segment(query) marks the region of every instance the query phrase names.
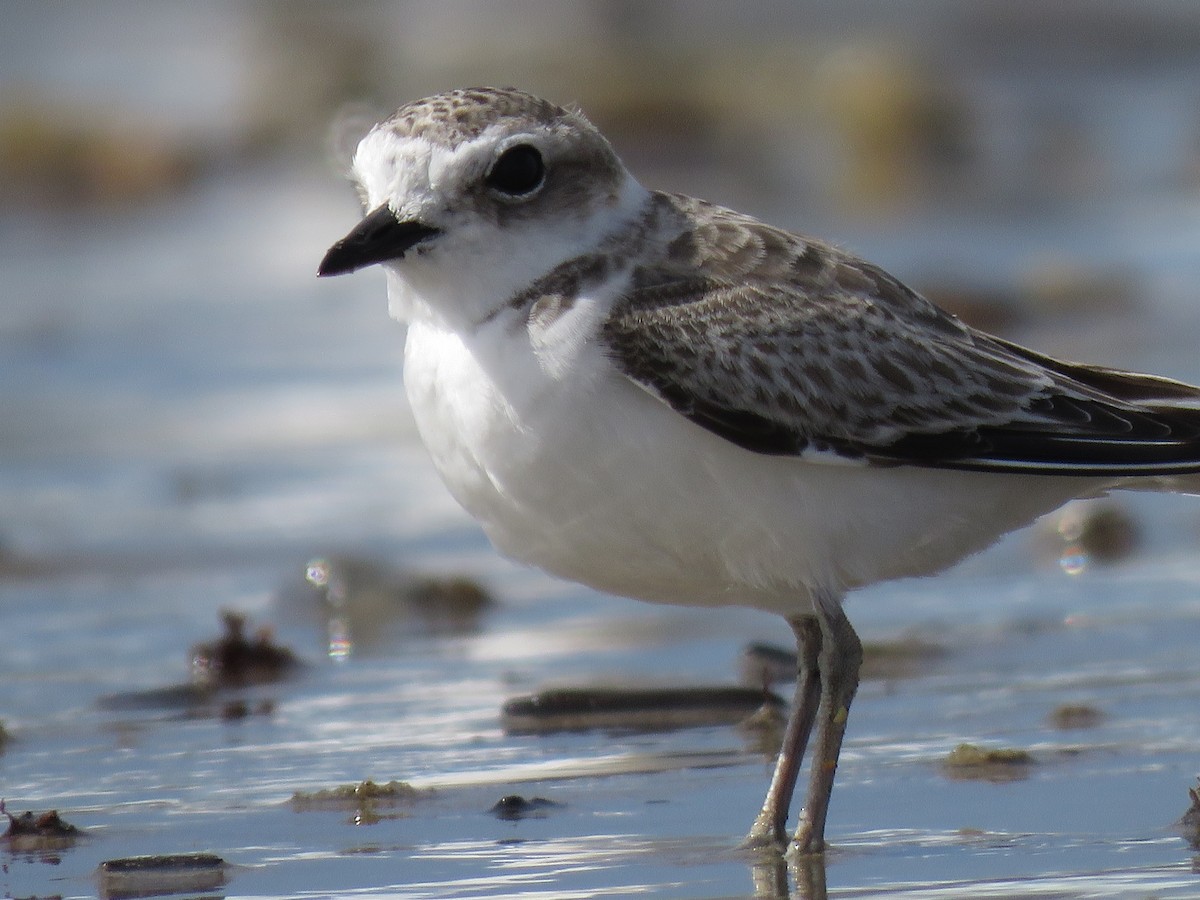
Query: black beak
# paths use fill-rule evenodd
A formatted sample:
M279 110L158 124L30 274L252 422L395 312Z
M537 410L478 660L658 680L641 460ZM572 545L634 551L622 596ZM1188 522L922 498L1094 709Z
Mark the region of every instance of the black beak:
M439 230L416 221L399 221L393 211L385 204L372 211L348 234L329 249L318 267L318 276L331 276L349 273L370 265L401 258L417 243L440 232Z

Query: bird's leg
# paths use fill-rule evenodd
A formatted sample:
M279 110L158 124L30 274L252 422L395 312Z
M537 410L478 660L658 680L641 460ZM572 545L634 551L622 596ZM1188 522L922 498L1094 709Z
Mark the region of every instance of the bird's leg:
M821 692L820 713L816 746L811 765L809 786L804 809L789 852L794 856L821 853L824 849L824 831L829 804L850 706L857 689L862 658L862 644L841 607L840 597L824 594L814 598L821 631L821 647L819 658Z
M796 637L798 656L798 671L792 707L770 786L763 805L745 842L745 846L782 848L787 842L786 822L788 811L811 730L817 714L821 693L821 683L818 661L822 640L821 629L816 616L810 614L787 619Z

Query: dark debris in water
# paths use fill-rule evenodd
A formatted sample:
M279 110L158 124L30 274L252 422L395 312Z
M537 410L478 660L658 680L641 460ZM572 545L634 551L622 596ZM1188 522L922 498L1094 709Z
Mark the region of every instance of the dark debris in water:
M222 693L281 681L302 669L304 665L291 650L274 642L268 629L262 628L251 638L246 635L246 617L241 614L227 611L221 614L225 632L219 639L195 645L189 652L193 679L190 683L108 695L98 701L101 708L113 710L176 710L185 718L218 718L230 721L273 714L275 706L273 699L229 696Z
M47 561L26 555L9 547L4 540L0 538L0 581L9 581L30 579L43 577L54 574L57 570L53 564Z
M1194 788L1188 788L1190 806L1177 823L1184 837L1193 850L1200 850L1200 784Z
M1034 763L1034 758L1028 751L1012 748L986 748L963 742L955 747L942 762L943 771L951 778L961 780L980 780L998 782L1021 780L1028 777L1029 770Z
M357 647L382 644L390 637L400 637L410 634L466 634L478 631L482 616L496 604L492 595L474 579L457 575L421 575L377 561L348 555L330 555L311 558L305 565L304 580L307 586L305 602L310 603L314 595L327 622L332 639Z
M866 680L881 680L911 677L921 672L934 662L947 657L948 651L941 645L914 637L904 637L889 641L867 641L863 643L863 662L859 677Z
M98 867L101 897L113 900L142 897L209 891L222 887L228 880L227 864L220 856L205 853L129 857L105 861Z
M798 657L794 651L775 645L759 642L754 642L744 647L739 658L739 678L743 683L751 685L772 685L794 681L797 675L798 665Z
M564 804L541 797L526 798L520 795L506 795L494 804L489 811L493 815L502 820L509 821L516 821L528 818L545 818L552 810L564 808Z
M0 810L9 820L9 826L2 837L9 838L27 836L50 837L78 836L82 831L61 818L55 809L36 815L30 810L17 817L7 812L2 801L0 801Z
M764 702L756 711L738 723L738 729L749 739L753 749L770 759L774 759L781 748L787 722L787 712L780 706Z
M428 792L414 787L408 783L394 780L381 784L369 779L357 783L311 792L295 791L291 799L293 806L307 808L346 808L365 800L397 803L408 802L419 798Z
M714 725L737 724L757 713L764 704L782 709L784 702L776 695L761 689L734 686L674 688L567 688L546 690L536 694L512 698L502 706L503 727L510 733L535 733L600 729L655 731Z
M126 692L103 696L98 702L100 708L117 711L160 710L180 711L179 719L188 720L212 719L217 718L231 722L255 716L269 716L275 711L275 702L269 698L240 698L220 699L216 688L195 684L183 684L168 687Z
M948 652L943 646L911 635L887 641L868 641L863 644L863 660L860 677L865 680L883 680L915 676L934 662L945 657ZM795 681L798 665L795 651L756 641L743 648L739 663L740 680L750 685L771 685Z
M401 817L399 813L381 814L379 810L406 806L432 794L432 790L415 788L408 783L394 780L384 783L377 783L369 779L361 782L312 792L298 791L293 793L290 804L295 812L318 811L343 811L352 813L351 823L361 825L373 824L384 819Z
M73 844L85 832L61 818L55 809L39 814L29 811L15 817L5 809L4 801L0 799L0 813L6 816L9 821L8 828L0 837L9 849L24 852L41 852L65 849Z
M414 583L411 593L412 602L426 610L426 616L448 615L450 623L458 630L470 623L471 628L476 627L478 615L495 604L489 593L475 581L462 577L422 577Z
M275 712L275 704L273 700L265 699L254 701L243 699L234 699L221 704L219 708L219 718L228 721L234 721L255 716L269 716Z
M251 639L245 634L246 616L227 610L222 615L225 633L217 640L196 645L191 650L193 679L200 685L227 688L277 682L289 676L302 666L300 661L290 649L275 643L268 628L261 628Z
M1106 715L1101 709L1085 704L1064 704L1054 709L1049 716L1049 723L1055 728L1062 730L1086 729L1096 727L1104 722Z

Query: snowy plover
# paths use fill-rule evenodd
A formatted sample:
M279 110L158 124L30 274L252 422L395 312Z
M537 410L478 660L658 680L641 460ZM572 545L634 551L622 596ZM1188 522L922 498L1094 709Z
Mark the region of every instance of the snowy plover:
M777 767L749 842L765 846L785 844L788 808L812 725L818 729L807 798L791 848L800 855L822 851L828 802L863 651L841 604L847 590L886 579L935 573L1073 497L1100 493L1125 482L1179 490L1178 476L1200 473L1200 389L1170 380L1055 360L969 328L880 269L833 247L693 198L646 190L630 175L602 135L583 116L517 90L458 90L408 104L372 130L358 146L353 168L368 215L321 261L320 275L333 275L380 263L387 272L392 315L408 322L404 382L421 435L448 487L502 552L569 579L642 600L698 605L742 604L781 613L796 633L800 662L794 706Z

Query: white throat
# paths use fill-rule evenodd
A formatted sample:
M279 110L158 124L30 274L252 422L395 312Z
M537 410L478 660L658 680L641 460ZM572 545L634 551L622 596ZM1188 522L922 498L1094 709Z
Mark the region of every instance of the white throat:
M473 227L490 234L481 234L468 253L414 255L388 267L389 313L398 320L409 322L421 319L440 322L452 330L472 329L504 307L510 299L556 267L580 255L594 252L605 238L632 222L644 207L650 193L629 175L616 202L588 217L552 223L536 228L525 226L510 231L486 222Z

